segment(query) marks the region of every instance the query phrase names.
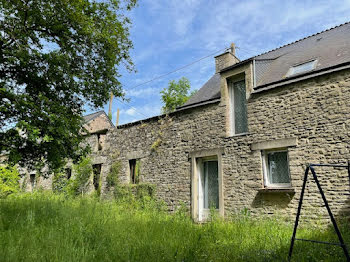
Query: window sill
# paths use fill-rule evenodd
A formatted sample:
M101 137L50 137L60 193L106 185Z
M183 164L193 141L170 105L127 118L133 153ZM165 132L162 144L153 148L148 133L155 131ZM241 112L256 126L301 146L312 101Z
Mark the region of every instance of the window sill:
M293 188L263 188L258 190L259 193L280 193L295 194L295 189Z
M228 136L226 137L229 138L237 137L250 135L250 133L248 132L244 133L236 134L231 134Z

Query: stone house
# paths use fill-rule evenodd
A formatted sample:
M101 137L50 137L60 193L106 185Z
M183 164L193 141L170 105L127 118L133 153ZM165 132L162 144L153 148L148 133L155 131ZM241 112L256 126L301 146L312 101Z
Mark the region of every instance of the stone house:
M294 218L299 198L305 166L309 163L346 163L350 156L350 23L347 23L242 61L235 54L235 46L215 57L216 72L183 106L168 115L162 115L122 125L115 128L103 111L85 116L86 126L90 134L86 139L93 150L91 156L94 167L90 191L96 189L101 181L101 193L105 196L111 193L105 180L113 163L119 162L121 166L119 178L122 183L150 183L156 185L156 196L165 201L170 211L174 211L182 202L188 207L195 222L207 219L210 209L216 209L222 217L245 210L255 215L281 214ZM318 168L318 173L331 207L336 215L349 214L350 208L349 178L346 170L334 168ZM304 213L311 217L324 217L326 213L315 185L310 181L304 200ZM43 185L49 185L51 181L49 177Z
M135 183L135 164L139 165L140 181L155 184L158 197L166 202L170 210L175 210L182 202L190 209L194 221L201 221L207 218L210 208L216 209L220 215L225 216L246 210L259 215L278 214L294 217L297 207L305 168L308 163L346 163L350 156L350 24L347 23L242 61L236 57L234 44L229 50L215 57L216 72L193 97L171 114L158 116L119 126L106 134L105 146L98 157L104 179L114 161L119 161L121 165L120 178L123 183ZM349 179L346 170L331 168L318 168L318 173L331 207L337 215L346 214L350 208ZM305 213L312 217L321 217L326 214L314 183L309 181L304 201ZM108 192L103 179L102 192Z
M106 114L103 110L85 116L83 117L84 121L84 127L88 133L85 139L85 143L89 144L91 151L90 157L92 161L94 173L91 178L91 183L89 183L89 191L93 191L95 189L99 187L100 176L102 168L101 163L104 162L100 157L101 153L105 146L105 140L107 132L114 129L115 127ZM23 174L20 180L20 184L22 188L26 191L32 192L35 189L42 189L51 190L52 184L53 175L46 176L44 175L38 175L36 171L28 171L22 168L19 172ZM70 161L65 168L65 172L68 179L70 179L73 174L72 165ZM45 171L46 167L41 171Z

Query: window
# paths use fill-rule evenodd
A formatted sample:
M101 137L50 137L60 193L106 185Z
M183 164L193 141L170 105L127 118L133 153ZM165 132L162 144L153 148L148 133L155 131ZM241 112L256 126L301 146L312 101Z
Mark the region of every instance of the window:
M248 132L247 117L247 111L246 90L245 81L243 80L241 81L237 81L235 82L231 81L228 83L229 87L230 106L231 116L231 134L240 134Z
M101 151L102 149L102 141L103 143L102 139L101 134L97 134L97 140L98 142L97 143L98 151Z
M311 61L304 63L291 67L287 73L287 77L298 74L306 72L313 70L316 66L317 62L317 60L312 60L314 61Z
M214 161L206 161L203 163L204 167L203 181L204 201L204 209L208 209L213 208L217 209L219 208L218 175L218 161L216 160Z
M30 181L31 189L32 191L35 187L36 181L36 175L37 174L33 173L31 174L30 175Z
M93 183L95 190L98 190L100 186L100 178L101 174L102 164L96 164L94 165L93 166Z
M67 179L69 180L71 177L72 173L72 169L70 168L65 168L65 174Z
M268 151L263 151L262 156L263 156L264 176L265 187L290 187L291 185L290 176L289 171L288 154L287 150L270 150Z
M140 159L131 159L130 161L129 159L130 175L130 182L133 184L137 184L139 183L140 169Z

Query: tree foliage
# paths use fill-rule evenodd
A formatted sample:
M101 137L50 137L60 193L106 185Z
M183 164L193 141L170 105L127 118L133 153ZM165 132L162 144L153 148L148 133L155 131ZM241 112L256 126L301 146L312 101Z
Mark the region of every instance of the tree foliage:
M16 167L2 166L0 166L0 198L6 197L8 195L19 191L19 174Z
M163 89L160 93L161 93L161 98L164 104L162 108L163 113L168 113L173 111L178 107L184 104L191 96L195 91L191 93L189 93L190 88L190 82L187 78L183 77L177 82L175 80L171 80L168 85L168 87Z
M130 19L125 14L135 6L137 0L107 0L103 1L79 0L0 0L0 152L7 152L11 163L20 163L32 167L44 162L52 169L58 169L64 162L65 158L76 159L86 151L79 149L83 138L81 130L84 104L96 108L101 106L108 101L110 92L119 97L123 94L119 80L120 74L118 68L122 63L128 70L133 70L133 65L128 52L133 46L129 35Z

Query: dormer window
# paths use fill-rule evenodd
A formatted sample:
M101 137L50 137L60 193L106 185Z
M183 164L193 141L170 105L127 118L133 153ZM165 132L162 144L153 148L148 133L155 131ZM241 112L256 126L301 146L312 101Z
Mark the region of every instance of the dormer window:
M315 68L317 64L317 60L313 60L297 65L296 65L290 68L286 75L286 77L289 77L298 74L304 73L312 70L315 69Z

